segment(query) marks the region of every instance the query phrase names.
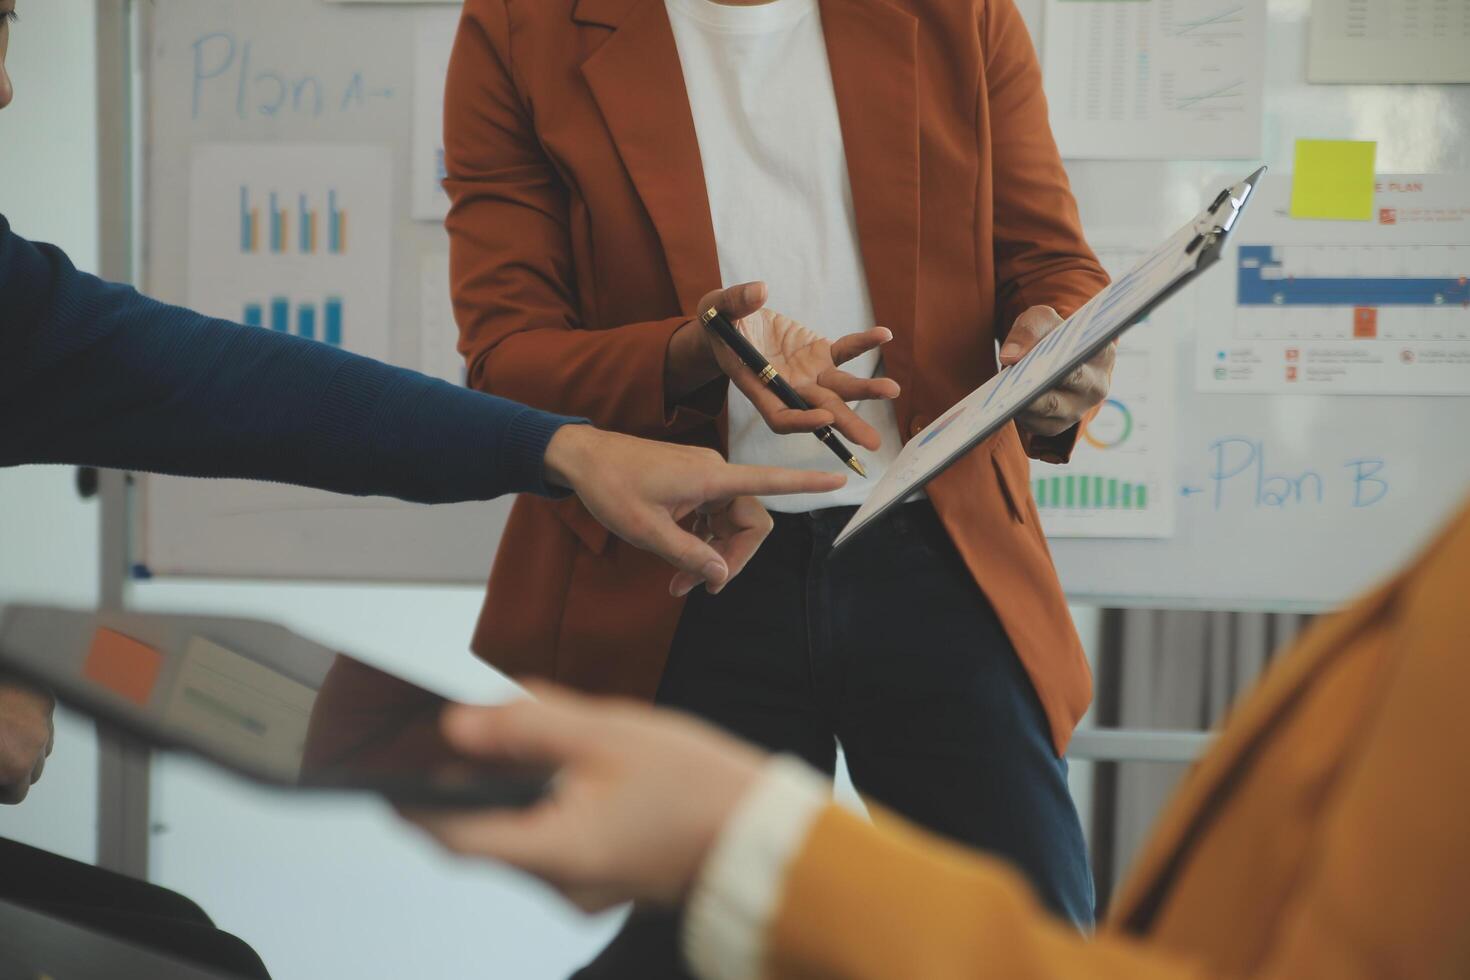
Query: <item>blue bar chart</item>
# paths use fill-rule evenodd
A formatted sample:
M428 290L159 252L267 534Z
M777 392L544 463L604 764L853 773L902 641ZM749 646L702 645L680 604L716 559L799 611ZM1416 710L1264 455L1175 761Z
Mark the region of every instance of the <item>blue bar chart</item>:
M1470 245L1420 243L1410 248L1352 243L1299 245L1247 243L1238 247L1235 278L1236 336L1242 340L1315 341L1319 340L1368 341L1470 340Z
M286 212L280 208L277 194L273 192L269 195L271 224L270 251L275 254L281 254L287 251L287 241L288 219Z
M301 304L297 310L297 335L305 339L316 340L316 308L314 304Z
M243 304L241 320L246 326L267 327L275 332L291 333L304 339L320 341L335 347L342 347L345 339L343 301L339 296L327 296L319 302L314 300L295 302L284 296L274 296L264 302L248 301Z
M341 347L343 343L343 324L342 301L336 297L326 300L325 307L325 330L324 341L332 346Z
M273 298L270 302L270 328L276 332L289 332L290 302L284 298Z
M1310 266L1292 265L1292 250L1269 245L1242 245L1238 251L1237 302L1240 306L1324 306L1357 307L1406 306L1438 307L1470 304L1470 250L1457 250L1452 246L1421 246L1414 257L1422 266L1421 274L1391 275L1344 275L1347 270L1374 265L1373 246L1331 248L1334 270L1317 273ZM1388 264L1389 255L1381 254L1379 268Z
M259 243L258 236L259 218L258 209L251 206L249 191L247 187L241 186L239 190L240 198L239 212L240 232L240 249L242 253L250 254L258 251Z
M317 211L308 207L307 196L300 193L298 200L299 249L304 254L314 254L316 250L317 234Z
M347 212L338 208L336 190L328 192L329 252L333 254L341 254L346 251L347 243L346 233L347 227Z

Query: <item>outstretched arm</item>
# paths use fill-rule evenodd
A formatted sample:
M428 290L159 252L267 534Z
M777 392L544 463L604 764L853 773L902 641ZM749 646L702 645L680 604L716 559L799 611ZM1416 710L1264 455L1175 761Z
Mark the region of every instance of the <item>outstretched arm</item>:
M108 466L182 475L276 480L350 494L377 494L430 503L491 498L505 493L574 491L598 519L617 535L666 559L679 570L670 588L682 594L702 582L717 591L744 566L770 528L770 519L752 495L827 491L843 483L833 475L728 465L711 451L633 439L465 389L313 342L208 318L77 272L57 249L21 240L0 220L0 465L47 462Z
M77 271L60 250L21 239L0 220L0 465L55 463L107 466L181 475L272 480L358 495L377 494L430 503L485 499L512 492L552 492L543 479L543 460L549 440L569 419L473 392L321 344L206 317L143 297L133 290Z

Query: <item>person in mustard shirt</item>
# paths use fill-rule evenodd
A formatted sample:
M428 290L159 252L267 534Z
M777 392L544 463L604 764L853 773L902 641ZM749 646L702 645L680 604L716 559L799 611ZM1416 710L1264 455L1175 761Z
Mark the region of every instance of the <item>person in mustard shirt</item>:
M694 972L707 980L828 978L832 980L981 980L1307 980L1446 980L1470 976L1470 766L1464 756L1470 741L1470 644L1464 624L1466 583L1470 581L1469 503L1409 567L1334 616L1319 620L1240 703L1164 812L1097 935L1087 939L1045 912L1014 870L996 859L946 843L880 812L874 825L830 803L824 780L791 758L770 758L691 719L543 688L542 701L497 708L459 708L445 718L445 733L465 751L545 760L563 769L554 798L521 813L415 816L449 848L517 865L551 883L586 910L632 899L683 907L682 946Z

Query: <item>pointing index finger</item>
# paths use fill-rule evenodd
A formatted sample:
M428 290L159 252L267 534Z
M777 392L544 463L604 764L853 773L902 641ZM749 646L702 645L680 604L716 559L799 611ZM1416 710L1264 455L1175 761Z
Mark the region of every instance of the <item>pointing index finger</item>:
M845 485L846 477L842 474L759 466L731 465L724 468L714 482L720 497L781 495L799 493L817 493L835 490Z

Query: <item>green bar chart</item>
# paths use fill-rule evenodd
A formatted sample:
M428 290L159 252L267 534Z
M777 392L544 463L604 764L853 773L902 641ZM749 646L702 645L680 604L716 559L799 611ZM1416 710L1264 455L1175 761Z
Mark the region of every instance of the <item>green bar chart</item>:
M1147 485L1105 476L1085 474L1069 474L1032 479L1032 491L1038 508L1042 510L1084 509L1103 510L1143 510L1148 508L1150 497Z

